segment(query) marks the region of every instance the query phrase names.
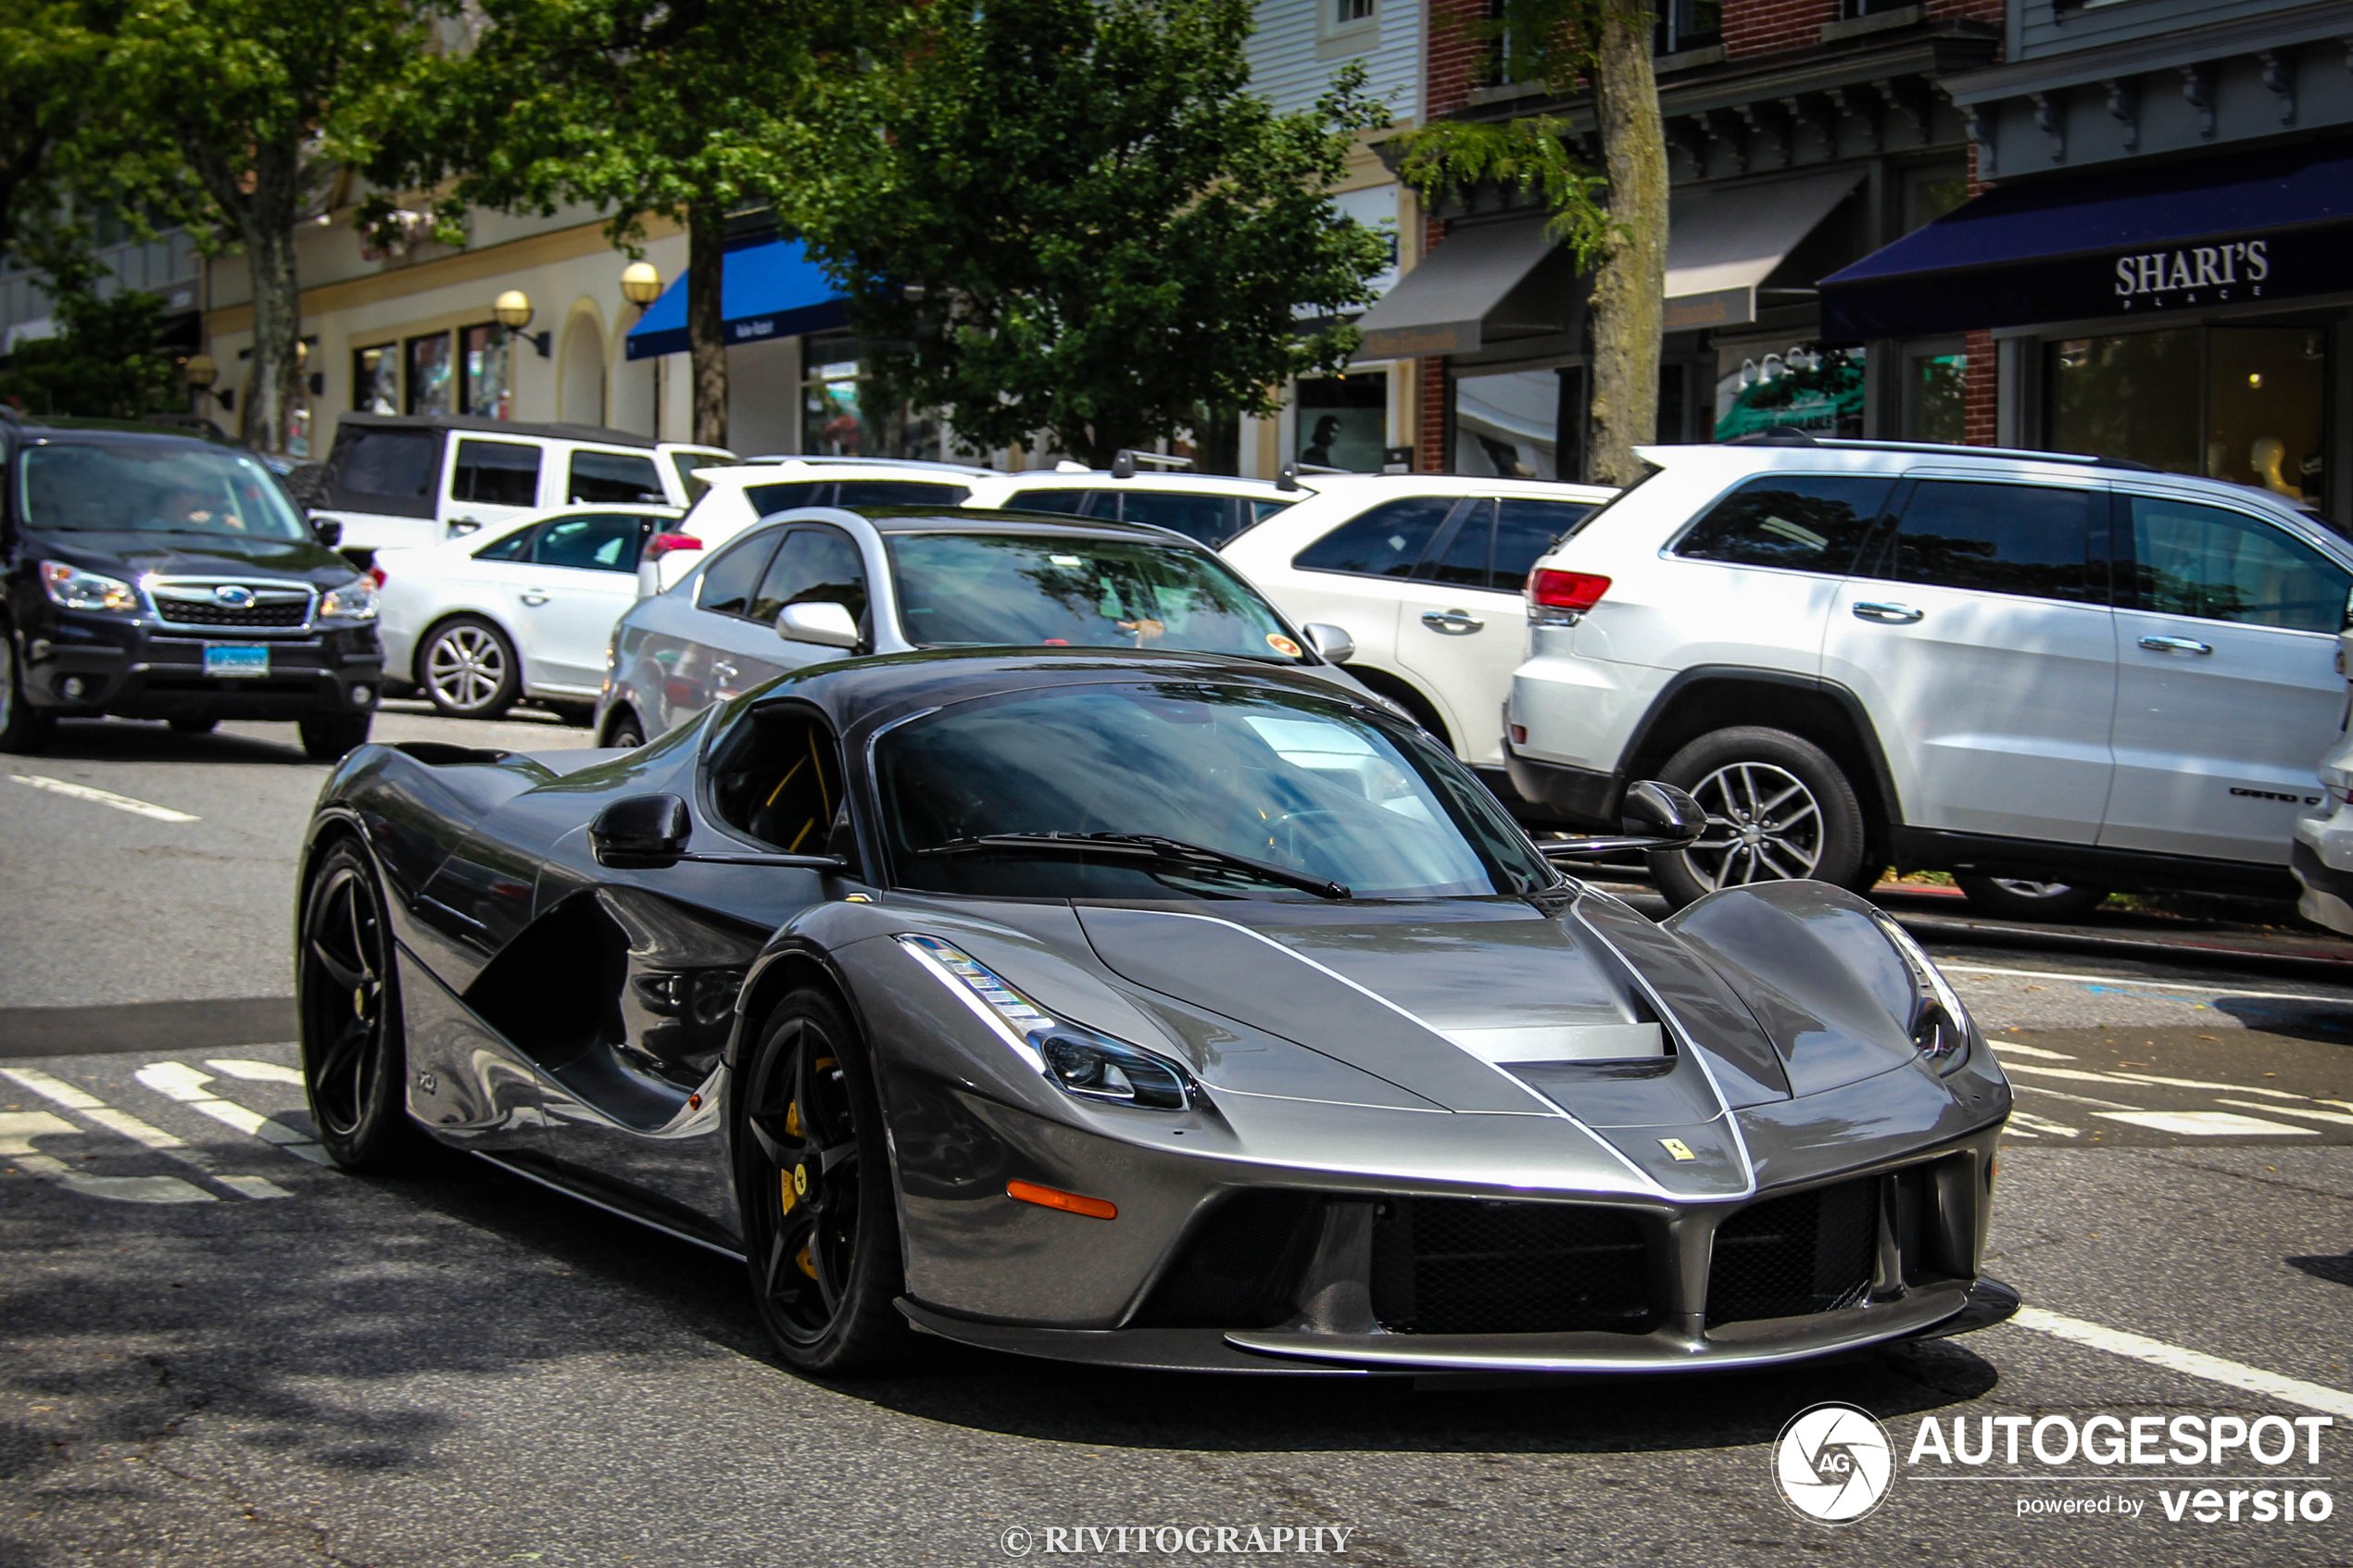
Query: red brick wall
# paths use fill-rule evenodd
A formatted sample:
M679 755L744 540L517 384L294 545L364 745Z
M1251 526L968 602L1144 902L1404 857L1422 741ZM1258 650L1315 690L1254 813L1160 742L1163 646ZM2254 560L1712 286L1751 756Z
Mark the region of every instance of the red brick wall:
M1424 105L1424 120L1435 119L1466 104L1487 44L1466 35L1460 25L1463 19L1484 18L1487 7L1477 0L1428 0L1428 54Z
M1821 25L1838 19L1841 8L1837 0L1730 0L1722 8L1723 43L1728 55L1735 56L1768 54L1818 44Z
M1990 331L1974 331L1966 335L1966 365L1964 375L1964 443L1989 446L1997 444L1998 387L1997 375L1997 348ZM1977 144L1973 142L1969 144L1969 194L1973 198L1988 187L1979 177Z
M1927 0L1927 12L1931 19L1964 18L2000 23L2004 19L2005 6L2002 0Z

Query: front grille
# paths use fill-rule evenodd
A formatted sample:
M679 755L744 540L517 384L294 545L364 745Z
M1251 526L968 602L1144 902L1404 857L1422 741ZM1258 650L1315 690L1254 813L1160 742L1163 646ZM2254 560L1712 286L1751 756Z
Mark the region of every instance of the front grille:
M304 625L308 618L308 599L265 600L245 607L231 607L210 600L182 599L157 595L155 599L159 618L167 623L186 626L258 628L291 628Z
M1241 1193L1222 1204L1201 1225L1168 1269L1136 1319L1136 1326L1247 1328L1271 1327L1294 1314L1299 1277L1314 1241L1323 1199L1314 1193L1270 1189Z
M1372 1290L1374 1315L1390 1332L1422 1334L1510 1334L1591 1331L1645 1333L1659 1320L1649 1291L1648 1249L1641 1224L1622 1210L1567 1204L1456 1198L1390 1198L1379 1204L1374 1228Z
M1873 1178L1759 1202L1734 1213L1717 1229L1707 1299L1706 1324L1806 1315L1860 1305L1869 1295L1878 1257L1880 1182Z

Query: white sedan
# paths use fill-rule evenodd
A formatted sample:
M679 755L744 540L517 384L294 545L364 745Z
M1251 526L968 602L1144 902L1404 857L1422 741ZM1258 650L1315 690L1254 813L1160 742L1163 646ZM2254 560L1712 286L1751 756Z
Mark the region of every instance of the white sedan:
M640 557L699 546L674 533L681 510L668 506L570 506L531 514L494 530L424 547L380 550L375 557L386 678L412 681L444 714L468 718L493 718L525 697L585 719L603 687L608 646L616 621L637 600Z

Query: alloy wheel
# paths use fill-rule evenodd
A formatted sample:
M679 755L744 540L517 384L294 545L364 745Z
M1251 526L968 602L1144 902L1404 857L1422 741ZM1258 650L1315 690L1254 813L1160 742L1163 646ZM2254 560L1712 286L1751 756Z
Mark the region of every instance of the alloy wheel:
M1767 761L1736 761L1707 774L1691 791L1708 815L1707 833L1683 851L1693 875L1713 888L1811 876L1822 855L1824 828L1821 806L1805 784L1788 770Z
M306 1026L304 1042L313 1110L324 1133L348 1138L359 1131L368 1110L372 1075L381 1071L384 1057L385 949L381 920L372 888L359 867L346 863L333 866L316 889L305 924L301 997Z
M508 674L506 651L496 636L483 627L460 624L438 634L427 655L426 683L448 708L470 710L487 706L503 687Z
M2056 897L2070 891L2073 884L2060 882L1992 878L1994 885L2020 898L2044 899Z
M860 1221L861 1176L857 1111L837 1048L815 1022L802 1018L789 1024L765 1055L749 1097L745 1126L751 1141L752 1180L746 1185L747 1203L760 1205L753 1241L757 1287L764 1294L778 1332L799 1344L814 1343L832 1326L849 1287Z

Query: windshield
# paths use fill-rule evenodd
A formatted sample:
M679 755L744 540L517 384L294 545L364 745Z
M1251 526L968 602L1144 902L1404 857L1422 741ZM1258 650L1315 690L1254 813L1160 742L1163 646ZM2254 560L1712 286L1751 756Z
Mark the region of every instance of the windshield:
M1288 664L1303 662L1302 651L1265 600L1212 554L1178 546L1110 539L943 533L891 535L887 543L904 635L914 646L1026 646L1154 648L1236 655Z
M1066 686L962 704L886 734L876 750L876 777L900 885L980 896L1120 898L1309 897L1241 867L1077 858L1065 847L1010 845L925 854L989 834L1152 834L1343 885L1358 898L1487 896L1552 884L1552 872L1484 789L1448 756L1330 699L1190 683Z
M20 459L21 508L29 527L38 531L101 533L141 532L225 535L283 542L311 539L310 530L262 464L248 455L157 445L78 442L43 445L27 449Z

